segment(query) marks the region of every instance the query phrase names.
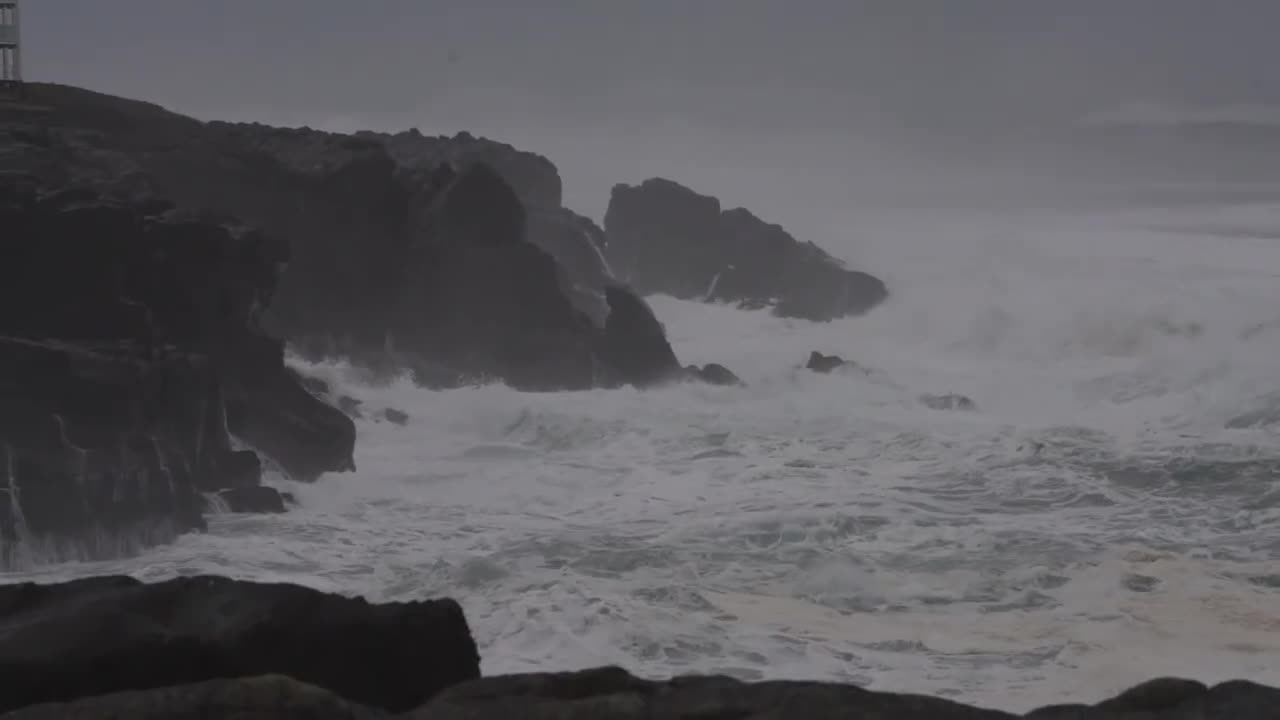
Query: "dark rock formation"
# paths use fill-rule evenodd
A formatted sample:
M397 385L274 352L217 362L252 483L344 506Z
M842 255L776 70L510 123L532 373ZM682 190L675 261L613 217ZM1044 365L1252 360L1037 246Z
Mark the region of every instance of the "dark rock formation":
M157 542L201 526L202 492L258 485L261 468L257 455L232 448L234 435L300 479L351 468L354 427L341 413L313 398L284 366L281 343L262 333L257 319L271 296L287 249L258 232L173 211L154 199L112 203L92 189L64 185L49 193L38 180L10 175L0 187L0 226L5 230L0 252L0 452L11 472L0 497L0 561L13 565L29 552L51 560L72 555L95 557Z
M3 715L4 720L103 720L107 718L137 720L384 720L394 716L379 710L347 701L325 689L277 674L231 679L220 679L147 690L122 691L66 702L52 702L34 705Z
M452 600L377 604L285 584L259 584L199 575L147 585L129 577L97 577L50 585L22 584L0 588L0 712L35 704L69 700L127 690L142 690L216 679L280 674L327 689L349 701L396 712L414 709L448 686L479 677L479 656L461 607Z
M860 368L857 364L852 361L848 361L837 355L826 355L817 351L812 351L806 363L805 368L811 371L819 373L829 373L835 370L843 368Z
M237 376L238 382L230 383L226 393L228 426L237 437L265 454L294 480L312 482L324 473L355 470L353 455L356 433L355 425L348 416L305 389L297 372L284 366L283 346L272 342L280 351L269 364Z
M218 484L217 468L230 451L226 436L217 432L216 377L205 362L172 352L156 358L128 345L90 349L63 342L0 337L0 463L7 471L0 492L0 569L24 566L36 561L104 557L167 541L182 532L203 527L201 489Z
M717 363L712 363L699 367L692 365L686 367L686 374L691 378L708 384L724 386L744 386L745 384L740 378L726 367Z
M230 488L219 491L216 496L229 512L238 513L250 513L269 514L282 513L286 511L286 503L284 495L274 488L260 485L259 486Z
M411 711L393 716L406 720L692 720L700 718L850 720L1011 720L1022 717L1038 720L1276 720L1280 689L1243 681L1232 681L1209 687L1194 681L1162 677L1095 705L1061 705L1038 709L1023 716L920 695L874 691L846 684L799 681L743 682L720 676L684 676L665 681L640 680L619 668L606 667L567 673L539 673L482 678L453 685ZM355 704L315 681L302 681L282 673L232 679L210 680L149 690L116 692L69 702L33 705L2 717L6 720L68 720L124 717L140 720L180 718L305 718L309 720L388 720L392 715L377 707Z
M603 378L638 384L663 369L645 368L637 374L611 367L596 354L605 320L604 284L613 282L600 252L602 232L589 221L562 208L559 174L547 159L464 134L451 138L429 138L418 133L345 135L240 124L198 122L151 105L57 85L32 84L32 99L53 109L35 118L0 110L0 145L6 167L34 174L55 185L74 179L129 198L153 193L182 207L223 212L282 240L291 249L287 266L263 322L306 357L343 356L374 368L407 368L425 385L450 386L479 381L503 381L522 390L590 388ZM254 433L268 439L282 432L321 433L328 428L309 426L253 426ZM294 468L303 476L313 471L303 463Z
M615 185L605 220L606 254L617 275L643 294L663 293L686 299L735 302L754 307L771 305L777 315L821 321L865 313L888 297L884 283L871 275L849 269L812 243L800 243L779 226L764 222L744 209L722 210L718 199L699 194L672 181L654 178L635 186Z
M946 394L925 394L920 396L920 402L931 409L940 410L957 410L970 411L976 409L976 405L972 399L964 395L950 393Z
M932 697L875 692L851 685L796 681L746 683L720 676L686 676L663 682L638 679L620 668L607 667L568 673L543 673L487 678L451 688L411 716L416 720L485 720L507 716L551 720L623 720L697 718L803 718L817 720L856 718L895 720L991 720L1015 717L1006 713L979 709Z
M677 379L683 371L681 366L665 337L665 330L646 303L632 292L617 286L611 286L605 291L609 312L601 341L600 354L606 366L617 373L616 381L644 386Z

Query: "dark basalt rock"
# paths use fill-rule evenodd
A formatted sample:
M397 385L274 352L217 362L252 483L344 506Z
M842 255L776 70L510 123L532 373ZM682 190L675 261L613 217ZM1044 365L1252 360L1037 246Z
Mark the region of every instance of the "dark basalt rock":
M561 268L560 285L575 308L589 317L598 326L602 326L609 311L604 296L607 286L619 284L605 257L604 250L606 245L603 231L590 219L563 208L530 208L527 220L527 237L529 241L555 258Z
M798 681L743 682L719 676L685 676L666 681L641 680L618 668L601 668L569 673L543 673L486 678L454 686L409 716L416 720L486 720L517 716L534 720L673 720L693 718L803 718L815 720L1011 720L1019 716L1003 711L979 708L943 699L903 693L878 692L846 684ZM1165 679L1145 684L1156 686L1155 692L1139 688L1094 706L1063 706L1038 710L1024 717L1043 720L1275 720L1280 703L1280 690L1238 680L1198 691L1193 681Z
M287 509L284 495L274 488L266 486L230 488L218 492L217 496L230 512L239 513L272 514L284 513Z
M0 451L14 470L0 506L0 562L10 565L79 557L96 558L167 540L177 533L202 527L203 492L257 486L262 469L256 454L233 448L233 435L301 479L350 468L354 427L340 412L315 399L284 365L282 344L263 335L257 321L274 288L277 270L288 250L262 234L216 220L175 212L154 201L112 201L90 188L57 185L50 193L37 177L0 185L0 226L6 230L0 254Z
M609 313L600 343L600 355L606 366L615 373L612 380L622 384L631 384L641 387L657 384L679 378L683 369L666 339L664 329L650 308L633 292L618 286L611 286L605 290Z
M251 583L207 576L187 577L151 584L119 576L90 578L51 585L20 584L0 588L0 711L127 690L142 690L218 679L280 674L327 689L348 701L394 712L406 711L424 703L442 689L479 676L479 657L463 612L454 600L442 600L372 605L361 599L342 597L292 585Z
M236 377L225 390L227 426L235 436L266 455L294 480L311 482L328 472L355 471L354 450L357 429L349 416L304 389L298 372L284 366L282 354L278 365L270 369L264 367L255 373Z
M635 186L615 185L605 219L606 255L619 276L643 294L663 293L686 299L736 302L748 307L772 306L777 315L821 321L865 313L886 299L888 292L881 279L850 269L812 243L801 243L779 226L762 221L743 208L722 210L718 199L700 194L669 180L654 178Z
M201 489L208 490L249 488L258 486L263 472L262 461L258 454L250 450L233 450L219 456L216 461L215 469L210 475L209 482Z
M68 702L53 702L34 705L3 715L4 720L103 720L107 718L138 720L388 720L393 715L372 708L347 701L325 689L278 674L230 679L220 679L147 690L121 691Z
M416 133L347 135L246 124L204 123L146 104L63 86L35 83L29 87L32 100L54 109L34 120L0 109L0 141L7 167L28 171L54 187L76 179L103 192L126 198L161 196L180 208L224 213L279 239L288 268L256 306L268 331L287 340L307 358L343 357L371 368L404 370L434 388L477 382L503 382L525 390L580 389L632 372L611 368L595 351L605 324L604 284L614 282L599 252L603 233L589 221L562 208L559 173L545 158L464 134L436 139ZM287 431L305 439L315 428L274 419L250 424L254 431L272 438ZM314 471L303 463L296 470L304 477Z
M442 690L424 704L395 717L410 720L692 720L696 718L848 720L1011 720L1022 717L1038 720L1276 720L1280 690L1244 681L1230 681L1210 688L1194 681L1164 678L1145 683L1097 705L1073 704L1041 708L1022 716L921 695L875 691L847 684L791 680L744 682L721 676L683 676L664 681L643 680L613 666L572 672L507 675L463 681ZM4 720L40 720L117 717L159 720L173 718L305 718L309 720L386 720L392 716L379 707L351 703L347 695L310 680L305 682L281 673L201 681L147 690L119 691L69 702L34 705L3 716Z
M216 483L217 466L231 459L226 437L217 433L216 377L207 363L177 353L154 357L127 345L92 350L60 342L0 337L0 465L9 473L0 494L0 568L23 567L33 562L100 557L168 541L181 532L203 528L201 488Z
M686 375L692 379L709 384L724 386L746 386L742 380L726 367L717 363L711 363L700 367L692 365L686 367Z

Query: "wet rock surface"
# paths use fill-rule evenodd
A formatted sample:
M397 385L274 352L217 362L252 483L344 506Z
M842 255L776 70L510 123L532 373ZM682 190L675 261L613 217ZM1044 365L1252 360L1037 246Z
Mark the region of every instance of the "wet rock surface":
M259 324L261 310L269 301L287 249L269 237L226 220L183 213L158 200L112 198L89 186L49 186L34 176L10 176L0 186L0 226L6 231L0 250L0 454L10 471L0 497L0 565L10 567L51 560L99 558L136 550L203 527L204 492L258 486L262 470L260 453L299 480L352 468L354 425L340 412L305 391L300 377L284 366L283 344L266 334ZM250 444L256 452L236 448L237 441Z
M886 285L873 275L846 268L843 263L813 244L798 241L778 225L765 222L743 208L723 209L719 200L666 179L653 178L634 186L621 184L614 187L605 220L606 254L616 274L643 294L665 293L679 298L738 303L748 307L772 306L776 315L822 321L865 313L888 298Z
M49 585L24 584L0 587L0 711L131 690L145 690L217 679L279 674L321 687L350 702L398 713L421 705L444 688L479 677L479 658L461 607L452 600L375 604L292 585L243 582L212 576L186 577L147 585L128 577L106 576ZM288 704L316 698L316 692L253 695ZM217 695L197 694L183 702L213 703ZM168 702L163 694L142 697L154 707ZM325 701L319 706L340 707L338 703Z
M844 684L798 681L765 681L746 683L724 677L684 676L661 682L636 678L620 668L604 667L569 673L540 673L483 678L452 686L419 707L396 715L379 708L351 703L331 691L280 674L210 681L143 691L120 692L71 702L37 705L1 716L7 720L32 720L118 717L141 718L298 718L346 720L504 720L517 717L532 720L702 720L708 718L743 720L780 720L800 717L821 720L1007 720L1023 717L1038 720L1275 720L1280 706L1280 690L1237 680L1210 687L1193 681L1170 678L1156 679L1095 705L1058 705L1021 715L920 695L879 692Z
M288 263L263 311L264 326L310 359L341 357L367 366L407 368L425 384L439 388L495 380L526 390L583 389L610 377L623 384L640 384L661 368L646 368L637 374L608 365L596 352L606 321L605 285L615 284L601 250L603 232L588 219L561 208L561 183L556 167L545 158L463 133L450 137L430 137L417 133L348 135L247 124L196 121L150 104L64 86L35 83L29 87L32 99L52 109L37 116L0 110L0 170L29 173L54 186L75 181L123 198L160 197L183 209L221 212L280 240ZM281 430L254 426L267 435Z

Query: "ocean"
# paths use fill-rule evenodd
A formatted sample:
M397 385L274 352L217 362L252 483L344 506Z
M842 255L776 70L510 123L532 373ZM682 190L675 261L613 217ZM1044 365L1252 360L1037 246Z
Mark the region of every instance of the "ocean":
M744 678L831 679L944 696L1017 711L1053 702L1097 700L1139 681L1170 673L1211 681L1240 677L1280 686L1280 214L1280 201L1217 195L1211 201L1099 203L1088 208L835 211L821 220L827 233L848 237L848 258L887 280L893 297L868 315L822 325L665 297L650 299L683 363L723 362L747 382L744 388L697 386L534 394L494 386L430 392L404 380L380 381L342 364L293 363L363 401L369 418L390 407L409 413L408 425L361 419L355 473L327 476L312 486L272 480L298 495L300 507L282 516L216 516L208 531L121 561L61 564L5 578L46 580L121 572L152 580L197 572L294 583L385 601L452 595L465 607L488 674L619 664L645 676L718 671ZM842 355L863 368L821 376L800 369L811 350ZM930 409L919 398L925 393L967 395L977 406L971 411Z

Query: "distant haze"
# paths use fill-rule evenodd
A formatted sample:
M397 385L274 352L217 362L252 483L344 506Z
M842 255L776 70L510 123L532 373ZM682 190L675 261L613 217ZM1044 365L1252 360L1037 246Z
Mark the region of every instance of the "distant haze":
M28 0L23 5L27 76L151 100L203 118L240 119L345 130L417 127L431 134L467 129L549 155L565 172L569 203L598 216L611 183L662 173L758 204L781 182L775 171L785 167L850 183L887 181L933 163L936 147L962 143L970 163L1008 135L1064 131L1083 123L1111 119L1168 124L1184 116L1280 124L1279 2L1272 0L756 0L344 0Z

